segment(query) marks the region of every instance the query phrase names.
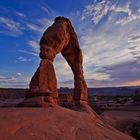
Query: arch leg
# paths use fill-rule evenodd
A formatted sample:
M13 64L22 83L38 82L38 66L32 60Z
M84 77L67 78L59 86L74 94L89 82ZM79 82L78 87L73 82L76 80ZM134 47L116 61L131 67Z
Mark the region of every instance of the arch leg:
M82 64L83 60L81 49L77 46L76 47L68 46L60 52L62 53L62 54L68 63L72 70L74 75L74 94L73 98L76 104L80 104L80 101L87 101L88 96L87 91L87 87L84 77L83 72L83 68Z

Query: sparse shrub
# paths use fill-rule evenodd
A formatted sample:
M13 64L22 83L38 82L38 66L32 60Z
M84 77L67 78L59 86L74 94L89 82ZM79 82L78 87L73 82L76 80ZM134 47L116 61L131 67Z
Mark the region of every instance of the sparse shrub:
M140 122L136 122L138 123L134 123L132 126L131 131L131 136L137 140L140 140Z
M138 90L136 90L133 96L133 101L136 102L140 102L140 91Z

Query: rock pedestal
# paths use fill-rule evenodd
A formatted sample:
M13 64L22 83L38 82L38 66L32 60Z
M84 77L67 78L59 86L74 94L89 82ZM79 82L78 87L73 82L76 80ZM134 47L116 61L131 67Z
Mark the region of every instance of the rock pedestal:
M47 96L58 97L57 88L57 82L54 69L52 62L46 59L42 59L44 60L41 60L39 68L37 70L32 78L29 87L30 85L30 92L35 95L38 96L37 94Z
M54 69L52 62L46 59L42 59L44 60L41 60L40 65L36 72L35 73L32 78L29 86L30 88L30 95L29 93L28 97L45 96L48 98L51 97L55 99L57 103L58 96L57 87L57 82Z

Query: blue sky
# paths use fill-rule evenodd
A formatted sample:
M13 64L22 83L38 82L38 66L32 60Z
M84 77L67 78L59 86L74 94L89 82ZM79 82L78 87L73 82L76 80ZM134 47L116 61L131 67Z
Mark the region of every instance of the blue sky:
M54 18L57 16L63 16L67 17L71 20L76 32L78 36L80 46L83 52L84 60L84 72L85 78L89 87L123 86L128 85L140 85L140 13L140 0L127 0L123 1L119 0L70 0L50 0L13 0L12 1L6 0L1 0L0 3L0 71L0 87L26 88L27 87L32 76L38 67L40 60L38 56L39 50L39 40L44 30L53 23ZM73 75L68 65L62 56L59 53L54 62L58 82L58 86L73 87Z

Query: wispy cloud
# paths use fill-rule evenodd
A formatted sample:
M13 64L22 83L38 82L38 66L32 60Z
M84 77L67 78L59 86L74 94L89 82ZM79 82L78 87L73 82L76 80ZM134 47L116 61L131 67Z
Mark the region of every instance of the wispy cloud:
M22 73L18 72L17 74L18 76L22 76Z
M34 60L36 58L28 58L20 56L19 56L17 60L20 62L30 62Z
M44 14L45 12L45 16L46 15L51 19L53 19L56 15L57 12L50 8L48 5L44 4L39 8L43 11Z
M50 13L48 8L43 6L40 8L48 14Z
M115 24L119 24L123 25L133 21L134 20L140 19L140 14L139 9L134 13L130 7L132 1L126 1L126 3L122 5L118 5L118 4L109 0L110 1L106 0L103 0L99 2L93 2L95 3L85 6L85 7L83 11L83 13L81 17L81 21L82 20L90 19L93 23L98 24L104 17L109 15L108 19L112 20L112 17L109 16L112 15L116 16L117 20L116 20ZM121 14L127 14L123 17L119 15Z
M27 60L27 59L21 56L20 57L19 55L18 60L22 62L26 62Z
M18 11L15 11L16 15L20 16L18 17L26 18L26 15Z
M118 66L123 63L126 66L131 66L129 62L136 60L138 59L136 58L135 58L133 53L131 53L135 51L138 52L139 47L138 42L136 45L136 42L132 44L128 43L128 39L130 34L129 30L126 31L127 26L125 29L117 27L118 28L113 28L113 31L111 27L114 25L109 24L109 21L103 28L98 31L99 32L94 33L94 31L89 31L82 36L81 37L80 41L82 42L81 45L84 55L84 61L85 75L86 79L94 79L93 80L93 85L96 86L111 86L112 83L113 87L115 84L118 85L124 84L124 82L130 81L133 79L130 77L131 73L136 73L136 68L132 70L134 71L130 71L131 68L124 67L129 71L122 71L122 66ZM116 66L111 70L113 71L107 71L104 67L108 68L112 66ZM124 77L124 80L122 80L121 76L126 74L130 78ZM133 47L131 46L135 46L134 49L129 49L129 47ZM133 26L133 25L130 27L137 31ZM134 66L139 67L138 65L134 64ZM117 76L113 74L118 73ZM109 32L111 28L112 32ZM138 56L138 53L134 55ZM89 85L91 85L91 80ZM109 81L113 80L113 82ZM118 79L115 78L119 77L118 78Z
M28 43L28 44L31 48L31 49L34 53L39 54L40 47L39 46L39 42L38 41L30 40Z
M39 57L37 56L39 56L38 53L31 51L21 50L19 50L17 51L22 53L31 55Z
M128 38L128 42L131 43L140 41L140 35L134 35L136 36L132 36Z
M0 23L1 29L0 33L8 35L17 37L18 36L23 34L23 30L22 32L23 28L22 25L20 23L8 18L0 16Z
M139 86L140 84L140 80L135 80L137 81L128 82L127 85L132 86Z
M48 18L42 18L39 20L34 21L34 23L28 23L26 24L27 28L35 33L39 34L39 35L43 34L43 33L53 22L54 21Z
M54 62L54 67L56 71L56 75L58 80L58 84L59 83L63 81L72 80L73 79L73 75L72 71L70 67L66 61L61 54L58 54L55 59Z
M31 78L23 75L16 74L18 75L16 75L9 77L4 76L0 75L0 87L3 88L8 88L6 87L11 88L16 88L14 87L19 88L27 88L29 84L30 79Z
M33 24L27 23L27 25L28 29L29 29L36 32L41 32L41 30L39 26L35 24Z
M83 9L83 13L81 19L82 20L84 20L90 17L91 18L91 22L92 20L95 24L99 24L98 23L103 17L104 16L108 14L109 10L114 9L114 6L112 6L110 1L103 0L100 2L95 3L97 2L92 3L94 4L86 5L84 11Z
M128 16L123 18L118 20L118 21L115 22L115 24L119 24L124 25L135 20L139 20L140 18L140 14L136 15L137 14L131 14Z
M0 81L5 81L15 79L12 77L7 77L0 75Z
M126 84L131 81L138 80L140 77L135 76L138 75L139 59L140 45L139 34L139 22L140 22L138 10L134 12L131 8L131 1L125 3L121 5L116 4L106 0L101 0L103 1L97 2L97 1L92 4L86 6L82 13L81 20L83 20L83 24L79 24L80 29L84 27L85 30L81 30L82 32L80 39L80 44L82 48L83 52L84 60L84 65L85 77L89 86L99 86L97 87L104 86L118 86ZM103 20L102 27L97 24ZM132 63L135 68L131 69L130 67ZM118 23L116 22L122 19L122 23ZM132 20L126 21L129 17ZM133 18L134 15L137 18ZM87 25L87 21L91 21L88 23ZM138 63L133 63L136 61Z

